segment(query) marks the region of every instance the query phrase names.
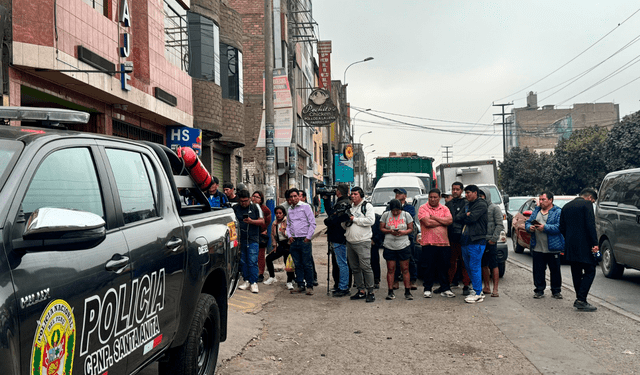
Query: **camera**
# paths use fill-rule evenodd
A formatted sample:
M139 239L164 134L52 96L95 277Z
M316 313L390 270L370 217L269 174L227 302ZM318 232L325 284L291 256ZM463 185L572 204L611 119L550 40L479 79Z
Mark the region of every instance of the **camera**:
M337 186L331 185L320 184L316 184L316 193L322 196L336 196Z

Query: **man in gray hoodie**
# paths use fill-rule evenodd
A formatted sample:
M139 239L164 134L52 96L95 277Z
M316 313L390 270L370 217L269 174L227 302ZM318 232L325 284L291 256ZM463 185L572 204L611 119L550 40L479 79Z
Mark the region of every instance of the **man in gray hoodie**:
M493 297L499 297L498 287L499 279L499 274L497 258L497 243L500 237L501 232L504 231L503 216L500 207L492 203L490 191L479 190L478 194L480 198L485 200L488 204L487 213L487 234L486 238L487 242L485 251L482 258L482 275L484 287L482 293L489 294ZM491 281L493 281L493 292L491 289Z

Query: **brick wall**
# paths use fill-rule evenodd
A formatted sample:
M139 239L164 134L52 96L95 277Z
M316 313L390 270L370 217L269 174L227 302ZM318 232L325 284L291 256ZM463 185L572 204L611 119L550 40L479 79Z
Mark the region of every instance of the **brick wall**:
M220 129L223 125L222 118L222 88L213 82L197 79L193 79L194 123L194 127L207 130L211 130L220 133Z

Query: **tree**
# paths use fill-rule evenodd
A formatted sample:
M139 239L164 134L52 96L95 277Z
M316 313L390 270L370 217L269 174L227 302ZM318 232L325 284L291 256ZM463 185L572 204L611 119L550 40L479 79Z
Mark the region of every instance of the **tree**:
M640 111L624 117L622 121L615 125L609 133L605 141L604 154L608 172L625 169L640 167Z
M531 151L527 148L523 148L515 147L506 155L503 162L499 163L500 172L499 177L499 183L505 193L512 196L523 195L537 195L541 189L542 183L542 177L539 172L541 156L536 153Z
M548 187L556 194L578 194L584 187L593 187L598 188L602 180L608 171L604 154L604 147L608 132L606 128L595 126L574 131L568 139L562 139L556 147L553 160L549 166L550 172L547 176Z

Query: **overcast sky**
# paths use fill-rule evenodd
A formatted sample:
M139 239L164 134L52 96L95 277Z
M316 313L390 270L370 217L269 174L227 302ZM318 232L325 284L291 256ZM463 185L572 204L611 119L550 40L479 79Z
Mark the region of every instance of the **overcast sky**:
M366 151L377 150L366 157L385 156L391 151L410 151L442 161L442 145L453 146L453 162L494 158L503 160L501 126L493 126L502 119L492 114L500 112L500 107L491 107L492 103L513 103L516 108L526 106L526 94L531 91L538 93L538 105L553 105L569 109L574 103L609 102L619 104L621 118L640 109L640 42L640 5L637 1L617 0L607 2L586 0L502 1L314 0L313 16L318 25L318 39L332 41L332 80L342 80L347 65L370 56L375 60L351 66L347 71L348 99L352 107L372 110L358 115L355 122L355 140L368 131L361 139L364 146L374 143ZM397 123L392 120L444 130L427 130ZM610 79L597 83L615 73ZM352 109L351 118L358 112Z

